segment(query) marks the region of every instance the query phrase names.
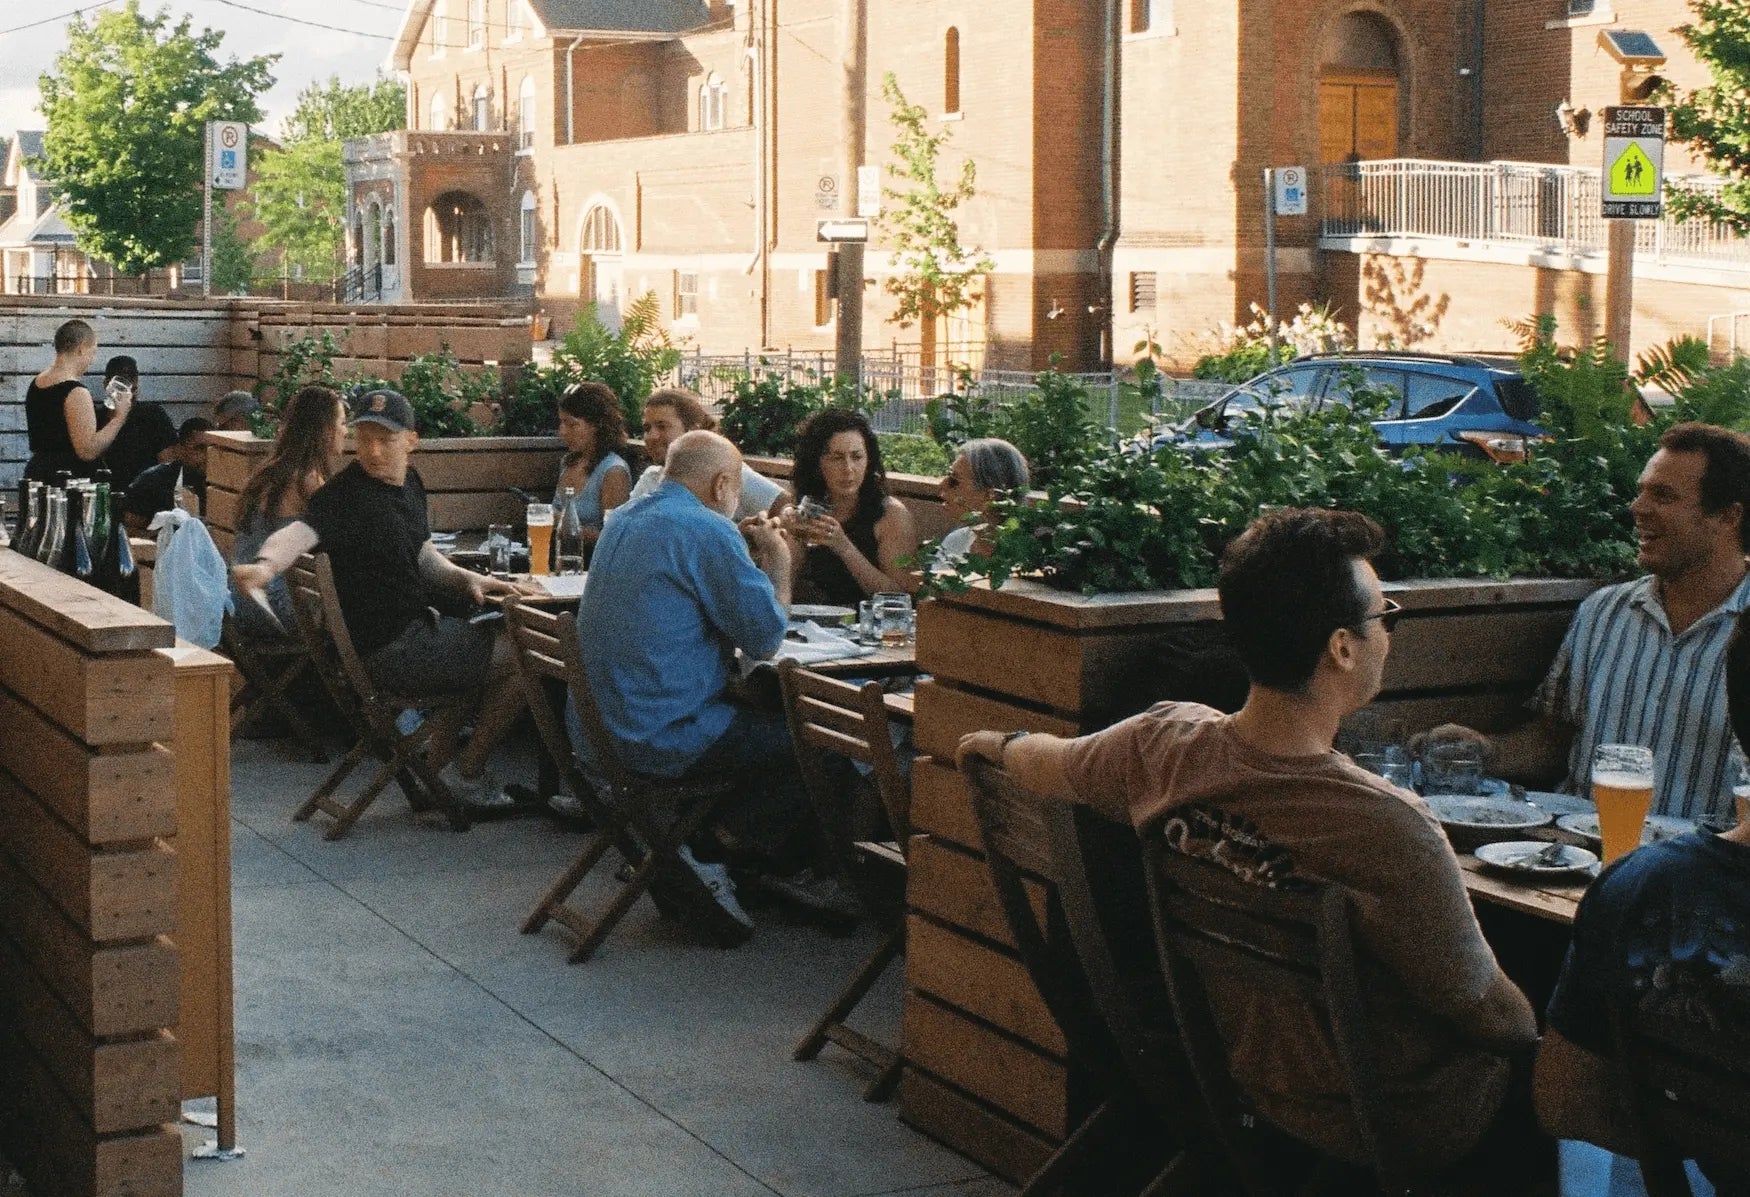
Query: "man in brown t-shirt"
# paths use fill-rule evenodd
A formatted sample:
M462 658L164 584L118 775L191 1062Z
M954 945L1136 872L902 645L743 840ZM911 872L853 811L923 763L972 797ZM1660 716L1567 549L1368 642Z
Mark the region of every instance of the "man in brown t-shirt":
M1104 731L1077 739L978 732L963 738L959 754L998 762L1028 788L1047 797L1084 803L1141 829L1162 824L1170 843L1267 886L1293 876L1339 884L1351 894L1363 953L1369 1030L1381 1046L1389 1132L1436 1169L1474 1149L1507 1099L1511 1056L1524 1056L1536 1041L1535 1017L1525 997L1501 971L1479 930L1452 850L1421 799L1356 766L1332 747L1341 720L1377 695L1397 606L1385 598L1369 559L1383 543L1378 525L1355 513L1284 509L1258 518L1224 555L1219 584L1224 623L1252 682L1245 707L1232 717L1196 704L1164 703ZM1340 1090L1335 1050L1316 1013L1290 999L1237 985L1211 993L1240 1084L1260 1113L1294 1136L1339 1157L1360 1163L1360 1143Z

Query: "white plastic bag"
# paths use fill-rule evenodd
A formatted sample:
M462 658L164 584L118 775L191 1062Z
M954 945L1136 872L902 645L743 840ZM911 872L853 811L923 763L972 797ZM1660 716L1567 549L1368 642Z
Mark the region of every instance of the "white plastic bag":
M232 608L226 564L202 521L180 509L171 509L157 513L148 528L158 533L158 546L154 571L154 612L174 624L178 637L204 648L214 648L220 641L224 614Z

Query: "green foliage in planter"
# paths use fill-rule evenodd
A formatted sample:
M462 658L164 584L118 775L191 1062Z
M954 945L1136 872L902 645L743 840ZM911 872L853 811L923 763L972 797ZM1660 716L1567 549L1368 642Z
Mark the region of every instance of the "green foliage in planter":
M472 374L464 369L456 358L447 351L416 356L408 363L396 388L407 397L414 409L422 437L467 437L480 435L483 430L470 411L477 403L497 411L500 385L495 369Z
M730 394L718 403L721 431L746 454L787 456L794 451L801 424L814 413L834 405L872 414L892 398L866 383L860 394L852 394L850 387L841 385L830 375L817 378L810 372L803 381L770 370L766 359L761 358L759 372L753 375L736 374Z
M1106 429L1092 417L1092 398L1084 383L1052 370L1037 375L1034 387L1015 399L1002 404L984 397L968 384L968 390L941 395L926 404L926 429L933 440L951 450L977 437L999 437L1013 443L1027 459L1037 485L1046 485L1057 474L1084 460L1094 447L1106 439Z
M928 437L901 433L878 433L884 466L890 475L896 473L929 476L946 474L951 466L953 454L949 450Z
M283 347L278 356L275 373L257 384L255 394L268 412L276 414L298 390L307 385L321 385L341 390L346 384L334 370L333 362L340 352L340 343L331 332L324 330L295 339Z
M629 430L639 428L644 401L659 382L680 363L680 354L660 322L660 305L652 291L629 303L617 331L607 328L589 304L578 315L573 329L555 350L551 367L524 366L506 403L501 428L506 435L538 435L550 433L557 427L557 399L575 381L599 381L609 386L618 395Z

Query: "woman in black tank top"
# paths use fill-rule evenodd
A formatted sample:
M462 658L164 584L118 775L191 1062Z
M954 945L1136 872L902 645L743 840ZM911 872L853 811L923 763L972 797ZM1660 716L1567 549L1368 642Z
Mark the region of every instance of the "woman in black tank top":
M915 591L917 576L898 563L916 554L918 543L914 520L905 506L888 495L879 444L867 420L858 413L834 407L812 416L802 427L796 452L793 483L798 505L785 510L785 526L807 547L798 564L794 593L796 601L851 606L880 591ZM801 504L809 500L825 509L823 513L805 516Z
M95 401L82 381L97 353L97 338L91 324L79 319L66 321L55 333L56 362L30 381L25 398L28 437L31 454L24 476L35 479L51 479L61 471L80 477L89 477L125 422L133 401L131 390L116 397L114 415L99 429Z

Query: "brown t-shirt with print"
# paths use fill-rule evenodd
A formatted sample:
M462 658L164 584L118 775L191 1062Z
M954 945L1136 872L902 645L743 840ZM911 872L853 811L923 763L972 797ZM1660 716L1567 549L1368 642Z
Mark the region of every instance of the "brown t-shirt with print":
M1110 816L1141 828L1175 817L1174 833L1205 842L1185 847L1264 878L1290 875L1341 885L1351 895L1363 965L1367 1026L1382 1066L1388 1130L1432 1168L1454 1160L1473 1147L1503 1101L1509 1068L1506 1060L1468 1041L1458 1032L1496 977L1497 964L1477 925L1454 854L1422 800L1361 769L1334 751L1314 757L1280 757L1261 751L1237 736L1227 715L1197 704L1164 703L1101 732L1072 741L1065 767L1077 795ZM1260 1113L1287 1131L1345 1159L1362 1160L1360 1142L1339 1087L1335 1050L1316 1010L1240 987L1216 987L1209 994L1240 1085Z

